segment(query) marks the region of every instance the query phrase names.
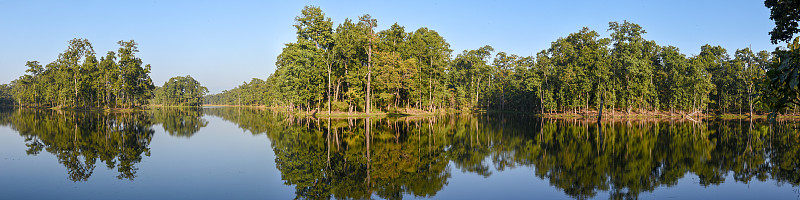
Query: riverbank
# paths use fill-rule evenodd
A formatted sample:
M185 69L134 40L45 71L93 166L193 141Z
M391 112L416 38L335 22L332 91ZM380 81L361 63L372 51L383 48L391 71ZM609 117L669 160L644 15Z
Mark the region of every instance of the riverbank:
M689 113L650 112L634 112L630 113L620 112L604 112L602 118L603 120L608 119L687 119L691 120L710 119L750 119L750 113L742 114L729 113L721 114ZM550 118L564 119L581 118L596 119L598 116L597 112L591 112L587 113L552 113L538 114L538 116ZM800 113L790 113L788 114L778 115L777 119L800 119ZM768 119L768 113L754 113L752 117L754 119Z
M400 109L390 112L385 112L379 111L368 114L364 112L351 112L333 111L329 115L326 110L318 111L317 110L305 111L292 110L288 107L248 106L250 105L218 105L204 104L203 107L241 107L267 109L279 112L286 112L297 116L341 118L389 117L420 116L430 116L446 114L472 114L476 113L493 114L505 114L528 115L547 118L560 119L575 119L579 118L592 119L596 119L598 114L596 111L582 112L563 112L539 113L514 111L494 110L468 110L440 109L435 112L431 112L418 109ZM750 113L738 114L733 113L719 114L710 114L698 112L689 113L683 112L655 112L651 111L641 112L633 112L629 113L618 111L603 111L602 120L611 119L686 119L691 120L714 119L746 119L750 118ZM800 119L800 113L791 113L789 114L779 115L777 119ZM768 113L758 112L753 115L753 119L768 119Z

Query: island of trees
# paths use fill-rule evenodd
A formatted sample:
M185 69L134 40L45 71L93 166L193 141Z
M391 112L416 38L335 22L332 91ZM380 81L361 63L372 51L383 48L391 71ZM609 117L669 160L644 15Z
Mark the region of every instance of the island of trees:
M200 84L197 80L188 75L184 76L179 76L171 78L161 87L157 87L154 91L154 97L151 101L152 104L171 106L201 106L203 103L203 98L206 93L208 93L208 89Z

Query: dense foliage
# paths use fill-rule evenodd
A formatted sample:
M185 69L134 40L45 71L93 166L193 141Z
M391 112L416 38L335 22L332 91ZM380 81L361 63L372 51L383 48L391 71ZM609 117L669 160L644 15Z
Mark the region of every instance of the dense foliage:
M29 61L26 65L29 73L12 82L12 93L17 105L31 107L81 107L85 108L132 107L145 104L151 96L151 91L154 87L149 76L151 68L149 64L143 66L142 60L134 55L138 52L137 44L133 40L127 41L119 41L120 48L116 52L110 51L103 57L97 58L91 44L87 39L74 39L69 42L69 48L59 55L57 60L43 66L37 61Z
M14 101L12 94L12 85L8 84L0 84L0 106L2 106L13 105Z
M203 104L203 97L208 91L208 89L200 84L197 80L188 75L186 76L179 76L171 78L160 87L157 87L154 91L154 96L150 103L171 106L199 106Z
M771 10L770 18L775 22L775 26L769 34L771 35L771 41L776 44L778 41L789 42L795 33L800 33L800 26L798 26L798 22L800 22L800 1L794 0L765 0L765 6Z
M295 109L306 110L330 108L339 111L366 111L367 105L373 105L375 109L390 112L405 108L414 108L432 111L443 108L452 108L462 110L505 110L547 113L552 112L588 113L602 108L629 113L654 111L684 113L704 112L741 113L766 110L755 102L753 96L758 93L759 81L772 61L772 55L766 51L755 52L749 48L737 49L732 56L721 46L703 45L699 55L687 56L674 46L662 46L644 37L646 31L639 25L626 21L609 23L610 38L602 38L596 31L584 28L552 42L551 46L533 56L521 56L500 52L488 45L474 50L466 50L452 57L449 43L435 31L424 27L410 33L396 23L374 35L372 28L378 23L368 15L361 16L357 22L347 19L334 29L333 24L318 7L307 6L296 19L297 42L287 44L278 58L276 71L265 80L255 79L234 89L206 97L205 103L215 104L285 106Z
M785 112L794 106L795 111L800 102L800 37L795 37L793 41L790 41L794 34L800 32L797 25L800 21L800 1L792 0L766 0L765 4L771 11L771 17L775 22L776 27L770 32L772 43L776 44L780 41L788 43L787 49L778 48L774 52L776 59L773 60L766 74L764 91L761 99L771 112L770 117L774 118L778 113Z

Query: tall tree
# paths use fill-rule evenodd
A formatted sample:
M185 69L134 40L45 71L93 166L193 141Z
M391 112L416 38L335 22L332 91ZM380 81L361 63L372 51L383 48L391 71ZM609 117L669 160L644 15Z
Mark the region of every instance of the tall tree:
M444 86L442 87L447 66L450 61L450 56L452 51L448 42L435 31L424 27L415 31L411 36L411 45L413 49L413 56L420 62L419 66L422 68L418 71L427 77L420 76L418 79L418 86L420 89L424 88L423 84L427 83L428 103L427 109L431 111L435 108L437 101L447 97ZM420 98L419 106L422 107L422 101Z
M197 80L188 75L186 76L179 76L171 78L155 91L155 95L153 99L153 103L171 106L175 105L184 106L200 106L203 102L203 98L208 91L208 89L200 84Z
M372 18L370 15L367 14L359 17L359 24L366 32L367 41L367 45L365 48L367 52L367 74L366 97L366 102L365 109L367 114L369 114L371 109L371 81L372 73L371 69L372 63L372 55L373 41L376 37L373 28L377 26L377 20Z
M800 1L792 0L765 0L765 6L771 10L771 14L770 19L774 20L776 27L770 32L772 44L776 44L780 41L788 43L786 50L777 49L773 53L777 59L773 59L773 62L766 73L765 87L762 92L761 101L765 103L771 111L770 115L772 119L780 112L793 105L800 105L800 87L797 86L800 81L800 48L800 37L797 37L791 42L793 36L800 31L798 27L798 22L800 22Z
M616 82L619 86L620 95L619 99L622 106L626 107L626 113L630 113L633 105L635 105L641 108L653 97L654 89L651 75L653 72L653 67L652 62L654 42L646 40L641 36L647 32L643 28L637 24L626 21L622 23L614 22L609 23L609 31L612 31L610 40L613 42L613 49L611 53L613 62L613 68L616 75Z

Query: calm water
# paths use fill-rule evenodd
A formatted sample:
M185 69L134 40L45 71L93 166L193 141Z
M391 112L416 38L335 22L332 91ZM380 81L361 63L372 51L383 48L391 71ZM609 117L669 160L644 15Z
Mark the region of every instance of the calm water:
M219 199L368 198L391 199L410 198L461 199L564 199L579 198L608 199L629 198L664 199L800 199L800 135L793 123L785 122L773 125L743 120L694 122L674 121L641 121L596 123L578 120L549 120L513 115L490 115L361 119L357 120L298 118L263 110L228 108L206 108L202 109L161 109L135 114L118 114L63 112L47 110L0 110L0 199Z

